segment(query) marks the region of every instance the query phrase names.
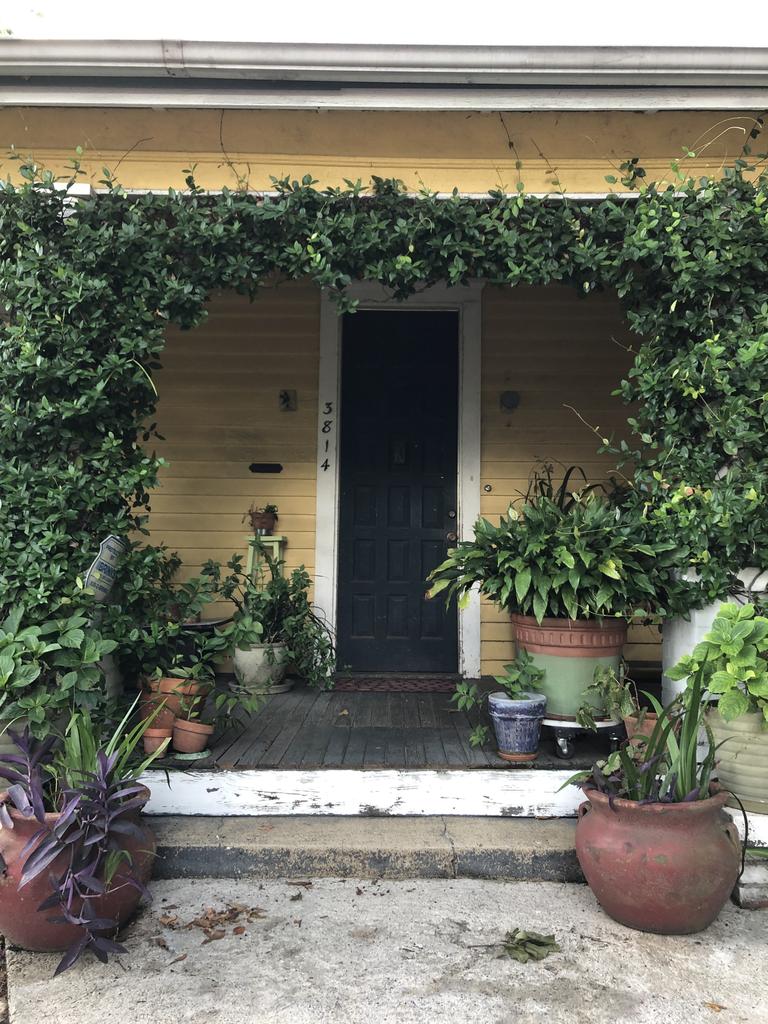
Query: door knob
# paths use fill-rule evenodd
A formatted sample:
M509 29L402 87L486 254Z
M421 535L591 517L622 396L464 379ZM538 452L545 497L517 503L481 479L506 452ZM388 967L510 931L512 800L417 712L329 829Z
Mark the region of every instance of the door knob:
M456 519L456 511L452 509L447 512L447 514L448 518L452 520Z
M446 535L446 540L450 541L451 542L455 542L457 539L457 534L454 532L448 532Z

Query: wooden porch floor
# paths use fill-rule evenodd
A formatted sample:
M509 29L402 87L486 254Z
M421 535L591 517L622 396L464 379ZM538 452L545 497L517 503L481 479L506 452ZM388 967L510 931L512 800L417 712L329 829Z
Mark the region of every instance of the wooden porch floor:
M268 698L263 708L241 729L233 729L214 740L209 758L183 763L184 769L307 769L334 768L361 769L448 769L487 768L510 769L509 765L497 757L492 742L483 748L473 748L468 741L475 722L465 713L456 711L446 693L349 693L321 692L302 687ZM588 767L596 757L608 754L609 746L606 738L586 735L577 740L575 757L567 762L554 757L552 738L543 738L538 760L527 768L556 769ZM163 764L180 767L171 757Z

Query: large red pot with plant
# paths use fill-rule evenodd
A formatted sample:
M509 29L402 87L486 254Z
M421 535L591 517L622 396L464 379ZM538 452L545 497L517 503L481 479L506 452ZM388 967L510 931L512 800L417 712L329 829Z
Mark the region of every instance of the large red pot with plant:
M60 878L66 868L70 853L66 850L58 854L41 873L22 886L25 868L30 858L45 839L44 830L51 834L63 816L56 813L45 813L43 826L35 817L26 817L8 804L7 794L3 793L0 798L14 826L0 829L0 854L5 866L0 878L0 932L8 941L27 950L41 952L62 951L72 946L82 934L82 928L70 923L56 923L50 920L60 915L60 908L37 909L55 893L49 877ZM120 845L131 860L123 860L102 894L86 897L95 918L115 921L118 927L127 922L137 909L142 893L133 880L145 885L149 881L156 852L156 842L153 832L141 819L138 808L125 816L125 823L131 827L133 834L120 834ZM82 913L84 900L77 897L71 907L75 914ZM146 787L141 787L143 792L136 797L145 803L150 794ZM27 846L36 834L38 838L31 848Z
M603 909L618 922L640 930L664 934L685 934L701 931L714 921L732 892L738 876L741 856L739 834L732 820L723 808L730 794L713 790L708 799L669 803L645 803L613 797L591 788L580 807L576 835L576 853L587 881Z

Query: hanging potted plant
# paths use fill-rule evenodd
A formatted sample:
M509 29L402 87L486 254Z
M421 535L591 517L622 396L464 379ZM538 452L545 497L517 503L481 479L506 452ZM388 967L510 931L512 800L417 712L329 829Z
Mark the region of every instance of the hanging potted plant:
M105 740L86 711L74 714L58 747L53 736L38 741L28 731L14 735L16 754L0 756L0 776L10 783L9 791L0 795L0 852L5 866L0 881L0 931L10 942L33 951L66 951L55 973L68 969L88 949L104 962L110 953L125 953L112 935L131 917L146 889L155 855L155 837L139 817L150 791L137 781L157 755L133 763L133 753L148 726L145 721L128 730L131 709L110 738Z
M729 796L712 782L716 743L704 717L702 671L697 672L685 697L665 710L656 702L658 721L646 744L642 762L623 748L568 781L582 786L586 799L579 807L575 849L584 875L603 909L619 922L635 929L664 934L689 934L706 928L718 915L737 882L741 858L738 829L723 808ZM699 761L697 746L702 725L707 738L705 756Z
M505 675L494 677L502 689L484 695L476 684L460 681L452 698L459 710L467 711L480 705L486 700L497 743L497 753L500 758L511 763L529 763L537 758L541 726L546 706L546 696L535 691L543 676L543 671L535 666L531 657L524 650L519 652L512 664L505 666ZM470 733L470 742L474 747L485 743L488 738L487 726L480 724Z
M684 657L666 673L672 681L689 680L698 673L702 674L710 705L707 720L718 747L718 777L723 788L733 793L748 811L768 814L768 618L756 614L754 605L722 604L711 628L690 654Z
M429 577L429 595L457 595L460 601L474 587L511 615L517 649L526 651L544 674L537 688L547 697L547 718L573 724L586 702L596 718L608 717L601 695L590 688L597 670L618 671L629 620L663 612L666 595L676 584L671 566L674 544L649 543L643 522L622 501L622 494L589 487L572 492L567 489L575 467L569 469L557 490L552 484L551 467L545 467L543 475L536 474L521 509L510 508L497 527L484 518L476 523L474 540L459 544Z

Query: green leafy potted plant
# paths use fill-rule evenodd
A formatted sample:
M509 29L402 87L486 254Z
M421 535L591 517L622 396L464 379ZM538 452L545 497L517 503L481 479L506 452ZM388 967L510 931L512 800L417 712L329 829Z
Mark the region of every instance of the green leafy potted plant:
M715 740L705 720L703 672L699 669L684 697L666 709L650 697L659 718L639 760L623 747L595 765L590 772L579 772L568 781L582 786L586 799L579 807L575 849L585 877L604 911L624 925L646 931L668 934L685 934L703 930L713 921L729 897L738 876L741 857L739 834L732 820L723 809L729 795L711 781L715 760ZM703 726L706 738L705 756L699 760L697 742Z
M698 672L702 674L711 706L706 719L718 745L718 774L721 785L737 796L747 810L768 814L768 618L757 614L754 605L722 604L712 624L712 628L695 648L668 671L669 678L676 681L694 678Z
M535 476L522 509L511 508L497 526L484 519L476 523L474 540L459 544L429 577L431 597L443 592L464 601L473 587L511 615L517 649L527 651L544 674L539 687L547 699L547 717L573 723L586 700L598 715L605 711L594 691L587 693L597 668L618 670L629 619L663 612L666 595L677 586L673 573L674 544L650 543L638 515L623 505L621 494L587 487L571 492L568 487L574 468L568 470L559 488L553 486L550 466Z
M623 664L618 674L610 667L597 667L592 682L585 691L585 701L581 706L577 714L577 723L586 729L593 730L597 728L594 711L594 707L596 703L603 708L606 715L610 718L624 723L628 739L632 741L635 736L650 736L657 722L657 713L645 707L641 707L635 683L626 675Z
M248 694L278 693L291 688L293 680L285 676L290 665L310 686L327 687L332 686L335 667L335 648L332 635L327 625L314 610L309 599L311 579L303 566L295 569L286 577L282 573L283 563L262 549L261 572L255 580L242 570L242 556L236 555L227 563L230 573L221 584L221 596L233 601L237 609L234 618L236 645L233 656L234 668L239 687ZM249 623L257 623L262 634L257 642L248 642L238 634Z
M494 678L503 689L487 694L488 709L496 737L498 757L511 763L527 763L535 760L537 756L541 726L546 707L546 697L535 689L545 673L536 666L525 650L520 650L513 663L505 666L505 674ZM485 699L477 684L460 682L452 698L460 710L468 710L480 704ZM479 745L487 741L488 735L487 726L479 725L470 734L471 745Z

